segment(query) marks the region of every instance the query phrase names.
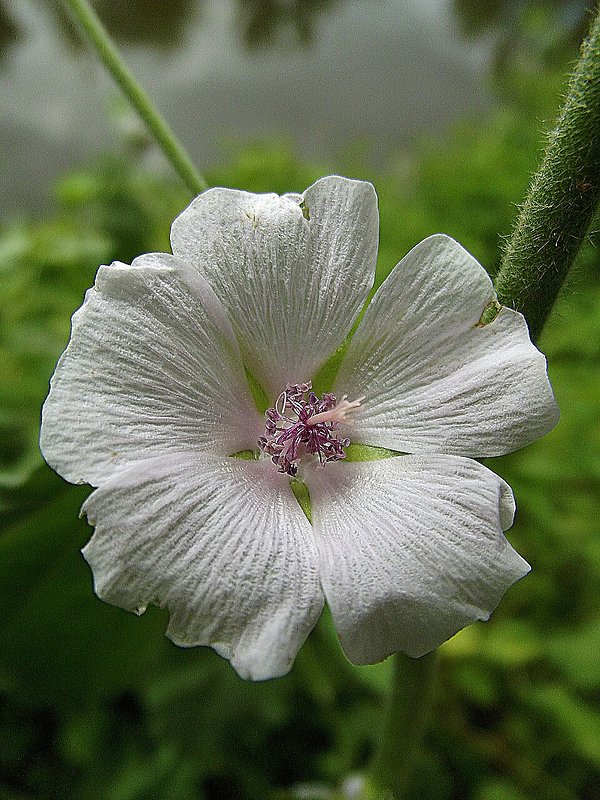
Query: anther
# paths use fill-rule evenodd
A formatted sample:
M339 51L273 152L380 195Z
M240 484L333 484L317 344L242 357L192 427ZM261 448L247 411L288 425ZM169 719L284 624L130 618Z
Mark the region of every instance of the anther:
M278 397L274 407L268 409L265 415L265 436L261 436L258 441L259 448L270 456L278 471L294 477L297 473L299 460L305 456L317 456L321 464L345 458L345 449L350 443L349 438L338 438L337 431L339 424L348 423L348 414L361 405L363 398L349 402L345 394L338 403L335 395L325 392L320 400L312 390L312 384L309 382L300 384L288 384L283 392Z

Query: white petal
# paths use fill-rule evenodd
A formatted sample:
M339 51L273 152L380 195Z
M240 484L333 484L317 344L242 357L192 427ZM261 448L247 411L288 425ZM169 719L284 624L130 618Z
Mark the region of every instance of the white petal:
M508 587L530 570L526 562L513 550L503 535L501 522L508 526L512 520L510 489L505 482L474 460L450 456L418 456L408 455L377 461L341 464L314 470L305 477L310 491L313 521L321 556L321 579L340 639L348 658L356 664L374 663L399 650L418 657L432 650L474 620L487 619Z
M119 263L99 268L95 286L88 291L84 305L73 317L71 340L56 369L43 411L41 446L46 460L70 482L86 482L97 485L123 464L171 451L206 450L225 455L254 445L263 425L250 395L235 337L222 307L205 280L191 268L171 255L151 254L136 259L131 266Z
M503 307L495 321L482 327L477 326L485 306L496 298L487 272L457 242L440 234L422 241L399 263L372 300L358 328L338 374L335 393L366 397L362 407L353 416L352 441L409 452L440 452L476 456L500 455L524 446L551 430L558 420L558 410L547 378L545 357L531 344L525 319L518 313Z
M285 674L321 612L324 601L318 579L316 547L309 524L293 496L288 481L276 472L270 463L173 454L144 462L116 474L90 496L82 508L97 530L83 552L94 573L96 594L106 601L140 614L150 602L171 611L167 635L181 646L209 645L229 660L241 677L260 680Z
M344 340L365 301L373 281L377 250L378 230L377 197L371 184L333 176L318 181L301 196L258 195L227 189L210 189L199 196L173 223L171 235L173 252L194 264L209 282L227 309L240 342L246 364L273 400L284 388L287 382L306 382Z

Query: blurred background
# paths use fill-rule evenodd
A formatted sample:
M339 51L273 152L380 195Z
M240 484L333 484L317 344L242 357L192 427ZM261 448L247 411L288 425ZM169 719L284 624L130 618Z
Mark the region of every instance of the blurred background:
M326 614L305 645L290 676L263 684L246 684L210 649L180 650L165 639L166 613L152 608L140 619L95 599L88 569L79 552L91 532L77 514L88 489L67 485L43 465L37 446L39 413L55 363L69 337L69 321L100 264L168 247L169 224L190 198L54 0L0 0L0 681L0 800L59 798L85 800L274 800L324 798L368 764L390 675L390 663L358 669L344 660ZM586 0L172 0L98 0L96 8L136 73L211 183L260 191L301 191L318 176L334 172L374 181L381 212L380 282L410 246L438 230L458 238L492 273L557 109L590 16ZM600 797L600 536L600 253L597 221L541 340L563 421L546 439L489 465L514 486L519 514L508 538L533 567L532 574L510 590L489 624L473 625L442 647L427 742L415 781L414 800L593 800Z

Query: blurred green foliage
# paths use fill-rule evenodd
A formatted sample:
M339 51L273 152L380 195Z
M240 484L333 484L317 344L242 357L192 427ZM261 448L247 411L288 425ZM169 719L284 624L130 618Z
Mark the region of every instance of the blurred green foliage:
M356 669L342 657L327 613L302 650L290 676L263 684L244 683L212 650L179 650L164 638L165 613L152 608L140 619L96 600L88 570L78 551L91 533L77 513L87 489L67 485L44 466L37 450L39 412L56 359L69 339L69 315L79 306L100 262L128 261L140 252L168 249L169 223L189 199L178 186L139 171L133 158L112 159L66 177L56 189L57 211L48 220L20 222L0 230L0 568L0 800L61 798L77 800L256 800L289 798L294 784L321 786L335 787L365 766L372 751L390 664ZM533 572L510 591L489 623L472 626L443 647L427 744L415 783L414 800L592 800L600 795L600 648L598 503L600 494L600 253L589 243L541 341L563 417L559 427L540 443L488 464L513 485L520 509L509 539L533 566ZM383 176L351 160L333 165L301 164L284 144L245 145L226 166L210 175L210 183L264 191L301 191L315 179L331 170L374 180L380 198L381 242L377 278L381 282L401 256L422 237L442 230L458 239L493 272L499 260L501 236L507 234L542 145L540 117L552 106L539 100L525 108L526 92L520 91L507 106L478 123L463 123L440 140L422 143L418 153ZM539 97L557 99L554 72Z

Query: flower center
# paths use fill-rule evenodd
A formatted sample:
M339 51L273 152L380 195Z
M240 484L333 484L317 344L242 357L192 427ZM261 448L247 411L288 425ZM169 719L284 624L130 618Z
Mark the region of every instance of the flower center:
M355 401L348 401L344 395L339 402L333 393L324 393L321 399L313 392L311 382L300 384L288 384L277 400L274 407L268 409L265 414L265 435L260 437L258 441L259 448L271 457L279 472L295 477L298 470L298 463L304 455L316 455L323 466L327 462L345 458L345 449L350 443L349 438L339 438L337 431L340 424L347 421L348 413L360 406L362 398Z

